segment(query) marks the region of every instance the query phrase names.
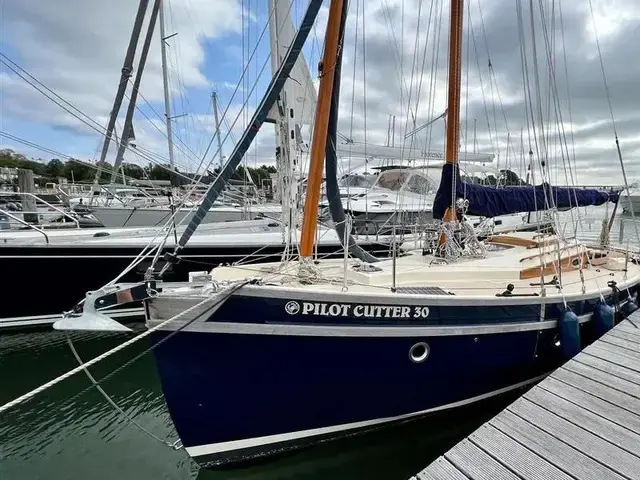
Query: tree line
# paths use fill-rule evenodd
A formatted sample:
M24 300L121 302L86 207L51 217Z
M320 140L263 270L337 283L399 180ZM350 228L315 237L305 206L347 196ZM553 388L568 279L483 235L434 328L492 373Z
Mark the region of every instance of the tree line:
M29 158L22 154L9 149L0 149L0 168L15 168L32 170L34 174L42 178L46 182L58 182L58 178L64 178L71 182L80 183L93 182L99 167L100 171L99 182L104 183L110 182L113 166L106 162L91 164L87 162L72 158L66 161L55 158L49 160ZM121 181L123 173L127 179L146 180L171 180L171 175L169 164L161 165L151 163L146 166L123 162L121 170L118 174L117 181ZM247 167L247 171L258 187L262 185L263 181L270 178L271 173L275 173L276 169L272 166L263 165L257 168ZM182 174L182 183L189 183L186 178L195 178L194 174L175 168L177 172ZM237 180L244 180L243 166L239 166L233 178ZM214 169L203 181L212 180L218 169Z
M94 164L75 159L64 161L57 158L53 158L47 161L43 159L31 159L22 154L9 149L0 149L0 167L30 169L37 175L43 178L45 182L57 182L60 177L66 178L70 182L82 183L94 181L98 166L101 170L99 181L107 184L111 180L112 165L105 162ZM128 179L147 180L171 180L171 173L168 165L149 164L145 166L124 162L117 181L121 181L122 172ZM482 181L476 177L463 178L470 183L482 183L488 185L529 185L512 170L501 170L499 177L489 174ZM275 167L270 165L262 165L258 167L245 167L256 186L260 187L271 179L271 174L276 173ZM196 178L194 174L176 169L181 175L180 184L190 183L188 179ZM241 181L245 179L244 167L240 165L232 178ZM220 168L216 168L210 172L202 179L206 183L213 181Z
M519 177L517 173L507 169L502 169L497 177L491 173L482 178L462 175L463 180L468 183L473 183L494 186L500 185L501 186L525 186L530 184L523 179Z

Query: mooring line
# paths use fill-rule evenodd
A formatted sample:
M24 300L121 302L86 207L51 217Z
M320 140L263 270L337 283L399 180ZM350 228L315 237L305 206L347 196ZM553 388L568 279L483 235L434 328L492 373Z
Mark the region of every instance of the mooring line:
M144 427L118 405L107 393L98 382L88 369L86 365L77 352L67 331L67 342L74 356L80 365L84 367L85 373L93 385L113 408L144 433L159 442L173 449L179 449L177 446L178 442L170 443L162 439L151 432Z
M19 397L1 406L0 407L0 414L1 414L13 407L30 400L40 393L80 372L85 371L88 367L92 366L118 352L155 332L168 324L202 306L209 302L216 301L221 302L225 300L236 291L250 282L245 280L244 282L231 286L227 290L223 291L225 295L221 297L217 295L206 298L197 304L149 329L137 336L90 360Z

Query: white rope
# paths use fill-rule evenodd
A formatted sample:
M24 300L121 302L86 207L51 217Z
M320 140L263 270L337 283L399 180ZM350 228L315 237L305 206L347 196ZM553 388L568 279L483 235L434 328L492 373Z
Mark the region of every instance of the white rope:
M0 407L0 414L1 414L13 407L25 402L31 399L40 393L80 372L85 371L88 367L92 366L129 346L146 337L152 333L162 328L171 322L189 313L199 307L215 299L222 300L217 296L213 296L207 298L193 306L151 328L137 336L125 342L102 354L50 381L19 397L1 406ZM230 287L225 294L230 295L245 283L234 286L237 288Z
M131 416L126 412L108 395L88 369L86 365L77 352L67 331L67 342L74 356L80 365L84 367L85 373L93 385L102 395L109 404L119 413L139 429L157 441L169 447L177 450L181 448L180 441L170 443L157 436L145 428Z

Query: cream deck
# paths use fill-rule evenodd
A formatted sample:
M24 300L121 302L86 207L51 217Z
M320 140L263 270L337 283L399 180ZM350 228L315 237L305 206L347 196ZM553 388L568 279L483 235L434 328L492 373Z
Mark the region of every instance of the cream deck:
M518 245L489 250L485 258L473 258L463 257L451 263L443 263L441 259L414 251L396 259L395 287L436 286L458 296L494 296L505 291L508 284L514 284L513 295L532 295L541 293L540 276L521 280L520 273L523 269L539 268L541 263L548 264L555 262L556 268L544 278L545 282L550 282L555 274L562 284L562 292L554 285L545 285L546 296L569 296L610 291L607 283L614 280L621 289L629 282L634 283L640 279L640 267L631 261L627 262L624 253L610 251L608 260L602 265L586 265L580 270L579 265L559 272L557 268L559 255L560 262L579 257L581 252L598 251L571 240L566 243L558 242L553 238L536 236L534 232L507 235L511 239L521 239L523 244L533 241L542 245L534 248ZM225 267L218 267L211 272L215 281L234 281L253 276L261 278L270 284L317 291L344 291L346 274L346 287L350 293L363 293L390 292L393 281L393 259L386 259L375 264L375 271L358 270L359 261L348 260L346 271L343 259L320 260L316 266L311 286L301 281L298 275L300 264L296 261Z

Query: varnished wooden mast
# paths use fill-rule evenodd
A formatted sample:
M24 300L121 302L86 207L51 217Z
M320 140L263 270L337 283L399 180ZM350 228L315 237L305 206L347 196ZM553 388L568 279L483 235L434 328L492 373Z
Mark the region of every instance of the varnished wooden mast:
M455 165L458 161L461 87L462 63L462 43L463 21L463 10L464 0L451 0L450 21L449 60L448 103L447 109L446 142L445 149L446 163ZM451 221L456 219L455 209L455 205L451 205L445 212L443 221Z
M333 91L335 67L337 60L341 14L343 6L343 0L332 0L330 5L328 21L325 37L325 48L323 53L322 66L320 74L320 81L311 148L309 174L307 183L300 250L300 257L311 257L313 253L323 168L328 131L328 125Z

